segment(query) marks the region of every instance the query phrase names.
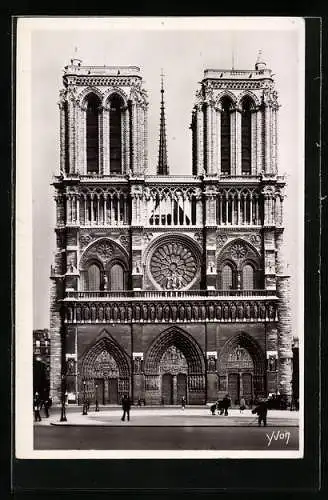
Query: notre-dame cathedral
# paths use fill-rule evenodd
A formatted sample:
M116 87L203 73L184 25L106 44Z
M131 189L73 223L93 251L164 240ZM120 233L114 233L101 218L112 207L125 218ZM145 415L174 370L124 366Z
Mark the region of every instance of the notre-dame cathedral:
M84 396L101 404L118 404L123 394L129 394L133 401L144 400L147 405L179 404L183 396L190 405L210 402L229 394L234 405L243 396L247 402L270 393L279 393L289 402L292 394L292 340L289 277L285 273L283 254L283 206L285 179L278 172L277 120L279 107L272 72L259 56L254 69L240 70L206 69L196 94L194 108L190 110L193 157L189 175L170 175L167 157L163 81L161 86L160 133L156 175L148 172L148 104L140 69L134 66L86 66L76 58L64 69L63 88L60 93L60 172L53 182L56 204L56 250L51 272L51 392L54 403L59 403L65 393L69 404L80 404Z

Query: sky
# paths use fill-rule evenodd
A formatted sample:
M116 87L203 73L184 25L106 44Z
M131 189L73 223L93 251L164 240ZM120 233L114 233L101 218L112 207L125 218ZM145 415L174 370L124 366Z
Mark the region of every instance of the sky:
M195 96L205 69L248 69L253 69L260 49L267 66L273 71L281 107L279 113L279 174L286 173L288 185L285 206L285 253L291 275L294 304L294 334L300 336L302 327L295 310L301 306L302 292L299 285L303 272L303 232L303 141L302 126L304 115L303 90L304 80L302 71L304 60L302 37L303 24L299 20L284 18L252 18L168 19L153 18L146 21L141 19L67 19L39 18L25 22L28 29L22 29L22 40L25 44L22 51L23 69L17 74L17 82L25 85L29 92L22 106L29 106L30 120L28 131L31 142L26 160L31 166L32 208L32 224L33 328L49 328L49 274L55 248L55 212L54 191L51 185L53 175L59 173L59 109L57 104L62 83L63 69L75 55L86 65L135 65L140 67L149 99L149 173L155 173L158 152L160 105L160 74L164 72L166 120L168 159L171 174L191 174L191 132L189 128ZM25 168L22 161L18 166L18 171Z

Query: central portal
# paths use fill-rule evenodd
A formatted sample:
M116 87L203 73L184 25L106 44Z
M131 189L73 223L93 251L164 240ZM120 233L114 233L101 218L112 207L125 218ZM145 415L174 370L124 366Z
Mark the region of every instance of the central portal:
M160 364L161 394L161 402L165 405L181 405L183 396L188 403L187 379L188 367L187 361L184 355L177 347L173 345L166 350L161 359Z

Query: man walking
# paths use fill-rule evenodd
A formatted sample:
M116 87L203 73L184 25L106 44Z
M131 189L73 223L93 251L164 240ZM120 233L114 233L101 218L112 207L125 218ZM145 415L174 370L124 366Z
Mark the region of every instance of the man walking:
M261 426L261 422L263 422L263 426L266 426L267 424L267 415L268 405L266 400L263 400L259 402L259 403L252 411L253 414L257 414L258 416L258 426Z
M41 402L38 391L37 393L36 391L33 403L34 407L34 422L41 421L40 408L41 410Z
M228 416L228 409L231 405L231 402L228 394L227 393L223 400L223 405L222 405L224 409L224 416Z
M130 400L126 394L125 393L122 399L122 404L123 414L121 420L124 421L125 421L125 416L127 416L127 419L129 422L130 418L130 409L131 405Z

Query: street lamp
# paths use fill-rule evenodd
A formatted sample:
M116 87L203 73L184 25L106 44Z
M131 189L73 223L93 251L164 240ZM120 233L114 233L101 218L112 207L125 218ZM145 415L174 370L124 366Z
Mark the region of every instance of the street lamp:
M95 407L95 411L98 412L99 412L99 406L97 396L98 395L97 390L98 386L96 383L95 388L96 394Z
M89 414L87 412L86 392L86 382L84 379L83 384L83 410L82 414L85 415Z
M60 422L65 422L67 421L66 412L66 378L65 373L63 373L61 378L62 378L61 398L61 413Z

